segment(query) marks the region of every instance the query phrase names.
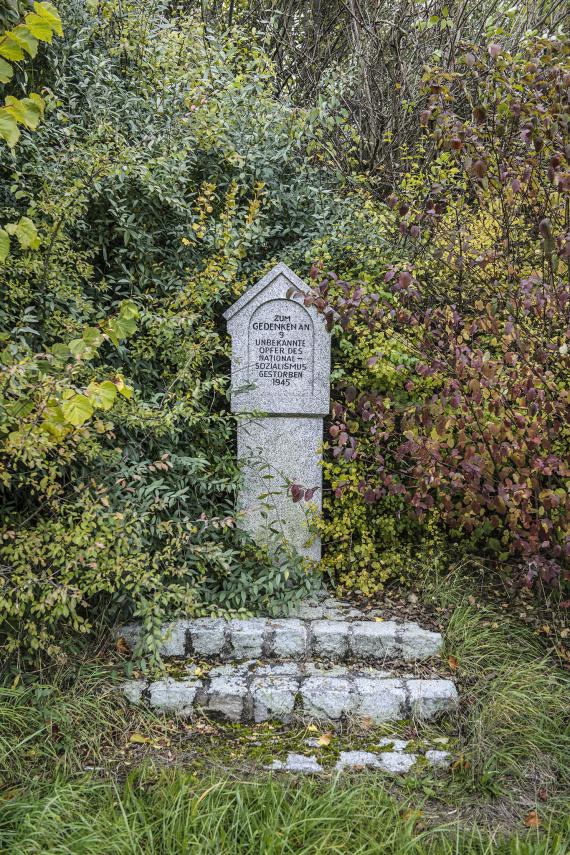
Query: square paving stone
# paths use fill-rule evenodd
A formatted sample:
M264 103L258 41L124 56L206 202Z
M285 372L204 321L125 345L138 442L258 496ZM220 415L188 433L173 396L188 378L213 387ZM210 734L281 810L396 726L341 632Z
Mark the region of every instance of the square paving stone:
M299 687L299 681L291 677L281 676L263 677L253 679L250 686L250 691L253 699L254 711L254 718L257 723L272 719L276 719L286 723L290 721L293 715L296 694Z
M417 755L400 752L384 752L379 755L379 766L385 771L395 773L406 773L412 768L417 761Z
M412 714L419 718L428 719L445 712L450 712L456 709L458 701L457 691L454 685L450 680L438 679L413 679L407 681L410 699Z
M393 621L356 621L351 624L350 645L351 652L357 658L380 660L386 658L393 658L398 656L400 649L396 639L397 624Z
M267 625L267 620L259 618L252 618L254 619L234 620L229 621L228 626L230 641L234 656L242 659L259 658L262 656L264 635Z
M237 677L218 676L211 678L207 693L205 706L208 711L218 713L228 720L234 722L240 721L243 714L245 700L248 694L247 684L245 678Z
M344 715L350 715L354 710L355 698L350 681L341 677L315 677L306 678L301 685L300 692L303 703L303 710L306 715L312 718L338 720Z
M341 751L337 762L335 768L340 771L346 768L358 769L379 767L380 763L379 756L371 752L357 750L352 751Z
M357 677L354 682L357 695L355 706L355 715L362 718L368 717L375 723L401 719L405 717L405 702L406 698L405 691L400 680L394 679L371 679L364 677Z
M430 658L439 654L443 646L443 640L440 633L431 631L423 628L415 623L405 623L401 625L402 651L402 658L409 660Z
M215 657L220 655L223 649L225 641L225 636L224 634L227 623L223 619L207 618L200 618L194 620L191 625L189 634L193 652L198 655L208 657Z
M312 627L312 653L315 657L341 659L345 657L348 649L348 638L349 624L344 621L318 620L313 622Z
M303 621L296 619L288 619L281 621L269 621L268 628L273 635L270 655L276 658L292 658L301 659L305 657L307 652L307 631Z
M274 771L286 771L296 773L318 773L324 771L317 761L314 755L307 756L294 753L288 753L286 761L274 760L268 769Z
M150 699L150 706L159 711L174 713L185 717L191 715L195 698L198 690L202 685L201 681L177 681L167 677L167 679L151 683L149 687Z

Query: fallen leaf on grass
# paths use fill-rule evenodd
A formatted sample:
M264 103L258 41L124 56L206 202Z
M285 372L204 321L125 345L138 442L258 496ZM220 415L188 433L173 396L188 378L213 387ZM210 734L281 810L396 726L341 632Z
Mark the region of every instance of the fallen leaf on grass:
M451 655L448 658L448 664L449 668L453 671L457 670L459 664L458 660L455 656Z
M318 742L320 746L329 746L331 742L332 738L332 734L330 732L326 732L326 733L321 734L318 740Z
M147 745L154 749L162 749L168 747L171 741L165 738L158 739L154 739L150 737L147 737L139 733L134 733L129 738L128 742L132 745Z
M184 729L188 732L197 732L203 734L213 734L218 732L218 728L211 724L207 722L201 720L197 720L191 724L184 724Z
M117 652L122 655L130 655L131 651L129 646L124 637L121 636L117 638L115 647Z
M541 823L540 819L536 810L531 810L526 816L524 820L524 825L529 828L535 828L539 827Z
M133 733L129 738L129 743L134 744L151 744L153 740L149 737L146 737L139 733Z
M313 724L309 724L307 727L307 731L312 732L318 732L318 730L317 726Z
M466 770L470 768L471 764L469 760L462 755L460 755L456 761L452 765L452 771Z

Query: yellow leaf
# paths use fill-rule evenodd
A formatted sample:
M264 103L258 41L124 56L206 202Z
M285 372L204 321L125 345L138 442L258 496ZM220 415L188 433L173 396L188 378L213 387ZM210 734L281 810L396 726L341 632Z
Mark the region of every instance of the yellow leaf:
M375 622L383 622L384 620L384 618L380 617L376 617L374 618Z
M319 745L324 746L329 746L331 742L332 738L332 734L330 732L326 732L326 733L321 734L318 741Z
M148 737L146 737L139 733L133 733L129 738L129 743L134 744L151 744L153 740Z
M308 724L307 730L310 732L318 732L318 729L316 725L312 724L310 724L309 726Z

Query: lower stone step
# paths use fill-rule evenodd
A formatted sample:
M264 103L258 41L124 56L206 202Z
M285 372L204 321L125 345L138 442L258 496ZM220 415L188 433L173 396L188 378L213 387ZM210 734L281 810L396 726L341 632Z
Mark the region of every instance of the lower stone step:
M261 722L274 719L286 723L299 719L334 723L349 719L366 720L375 723L413 718L426 720L455 710L458 700L455 684L447 679L422 679L398 676L379 670L361 670L339 666L327 669L311 663L300 664L293 662L263 665L252 661L238 665L224 665L211 668L206 676L196 676L196 668L188 665L185 678L170 678L155 681L131 680L123 684L123 691L132 703L146 702L155 710L190 718L200 711L233 722Z
M451 763L451 756L447 751L435 750L429 750L420 755L416 753L407 753L403 751L384 751L376 752L357 750L341 751L333 771L357 770L372 769L393 774L404 774L408 772L422 764L438 769L447 769ZM314 755L300 754L289 752L285 760L275 760L265 768L269 771L288 772L299 774L317 774L327 771Z
M239 620L204 618L175 620L163 626L164 641L160 651L164 657L193 657L221 661L255 659L326 659L338 662L352 660L383 662L391 660L418 661L433 657L440 653L443 643L441 634L424 629L416 623L377 619L355 619L359 612L351 608L349 619L254 618ZM123 627L118 631L132 649L137 645L142 631L140 625L132 623Z

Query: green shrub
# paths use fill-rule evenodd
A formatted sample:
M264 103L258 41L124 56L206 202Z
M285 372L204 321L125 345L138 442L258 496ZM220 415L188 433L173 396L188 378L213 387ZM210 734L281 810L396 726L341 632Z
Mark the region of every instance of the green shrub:
M344 202L334 191L335 182L307 158L308 146L316 147L321 108L302 112L273 100L271 64L247 34L236 31L230 43L207 33L194 12L167 17L160 4L107 2L96 13L70 0L59 4L66 37L33 60L30 73L46 92L46 118L34 134L23 133L15 150L2 149L0 205L6 223L28 218L34 225L34 240L12 242L10 258L0 271L3 300L1 308L0 499L4 510L0 535L0 626L6 652L58 655L67 632L87 633L103 610L108 617L141 616L152 638L166 613L284 608L315 582L292 555L279 564L238 530L234 504L239 475L235 460L234 423L227 404L228 343L220 313L280 254L299 264L326 226L338 218Z

